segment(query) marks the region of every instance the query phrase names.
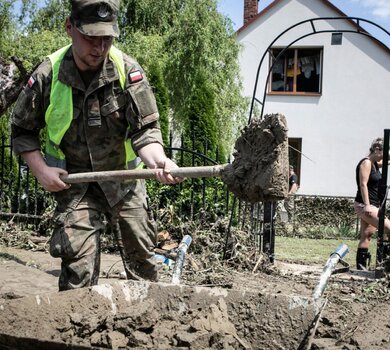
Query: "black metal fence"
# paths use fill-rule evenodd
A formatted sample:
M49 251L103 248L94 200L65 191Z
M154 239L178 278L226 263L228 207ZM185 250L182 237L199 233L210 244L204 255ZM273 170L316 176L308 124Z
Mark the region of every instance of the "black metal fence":
M52 203L52 199L43 190L29 169L24 163L20 157L13 156L12 151L12 145L3 136L1 140L0 157L0 216L17 218L21 221L26 221L30 220L36 222L40 219L46 208Z
M29 221L35 223L39 222L46 210L54 205L53 199L39 184L28 167L20 157L15 157L12 153L12 144L4 136L1 140L0 155L0 217L10 217L22 222ZM233 207L234 196L228 190L220 178L209 178L188 179L176 186L170 186L162 185L154 181L147 182L152 207L156 212L170 205L174 205L177 211L176 215L184 220L193 220L204 213L211 212L216 216L229 217ZM174 146L171 136L169 145L166 149L167 154L177 162L179 166L198 166L218 164L219 155L218 150L211 152L207 147L207 139L203 143L203 153L196 149L194 140L190 141L191 149L186 149L183 137L179 146ZM235 212L246 211L246 206L240 203ZM244 219L237 216L233 222L237 224Z
M155 181L147 181L148 192L151 206L155 213L172 208L174 215L183 222L206 218L211 222L220 219L224 219L229 222L226 240L227 246L233 228L247 231L251 236L260 250L273 252L275 229L277 235L302 235L302 230L307 231L330 229L333 233L339 231L340 235L347 230L357 232L357 222L353 212L351 198L297 196L296 202L297 206L295 219L284 226L277 203L272 203L272 218L263 217L269 214L262 203L251 204L240 201L229 192L220 177L208 178L188 179L176 186L162 185ZM31 224L38 225L49 209L53 208L54 201L50 195L44 191L20 157L13 156L11 150L13 146L2 137L0 152L0 188L1 192L0 201L0 217L18 222L27 222ZM211 152L207 146L207 139L203 144L202 152L196 149L194 139L189 143L191 147L186 149L183 137L177 146L173 145L172 137L170 143L166 150L167 154L177 162L179 166L198 166L218 164L219 160L218 150ZM310 205L310 218L317 217L314 225L304 215ZM341 201L344 202L342 209L338 209L340 216L335 211L335 205ZM325 206L329 206L330 220L326 220ZM320 216L324 218L322 225L318 225ZM313 208L317 208L315 213Z

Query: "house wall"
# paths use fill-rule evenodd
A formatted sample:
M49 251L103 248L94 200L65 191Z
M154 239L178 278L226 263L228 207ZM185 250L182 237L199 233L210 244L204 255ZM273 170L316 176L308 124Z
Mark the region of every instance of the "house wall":
M323 47L322 96L266 96L264 113L282 113L287 117L290 138L302 138L302 151L299 194L316 195L354 196L356 192L355 169L357 162L366 155L372 139L382 136L385 128L390 128L390 54L371 39L355 33L344 33L342 45L331 46L331 33L313 35L298 42L291 47ZM256 75L261 57L268 46L283 30L305 19L340 15L321 1L309 0L282 0L249 26L238 33L237 40L243 47L240 62L245 96L253 96ZM275 42L274 47L284 47L302 35L312 31L310 24L296 28ZM317 30L355 28L347 21L321 21L316 24ZM256 98L262 100L269 63L268 54L260 72Z

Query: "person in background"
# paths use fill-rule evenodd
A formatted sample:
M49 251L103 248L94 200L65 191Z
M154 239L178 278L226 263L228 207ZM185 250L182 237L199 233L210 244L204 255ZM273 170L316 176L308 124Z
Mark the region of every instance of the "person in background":
M383 153L383 138L376 138L371 144L368 156L360 160L356 168L356 177L357 191L354 204L354 208L357 215L360 219L360 238L357 251L356 260L357 269L362 270L368 268L371 257L369 250L369 246L372 236L378 228L379 219L378 215L381 204L381 199L379 195L379 186L382 175L380 169L382 165ZM386 217L384 223L385 231L384 240L387 240L387 233L390 229L390 221ZM384 256L388 254L389 243L385 242Z
M16 103L12 119L12 135L15 154L22 156L33 173L45 190L53 193L57 203L53 219L54 228L50 242L50 255L62 259L59 287L59 291L95 285L98 283L100 264L100 234L105 231L106 221L112 227L117 239L127 278L157 280L157 269L153 261L154 248L157 243L156 227L148 208L144 184L142 180L121 182L111 181L71 184L62 181L61 176L71 173L132 169L142 166L141 160L148 168L158 169L156 179L165 184L176 184L184 179L172 177L170 170L178 166L164 154L158 119L159 115L154 95L142 68L135 60L113 46L114 38L119 36L118 21L119 0L71 0L71 14L66 20L65 29L72 43L48 56L31 76ZM43 157L41 152L40 131L46 128L46 143Z
M298 178L294 171L294 168L291 164L289 167L289 189L288 196L284 201L284 206L287 212L288 217L288 221L292 221L294 216L294 211L295 207L294 200L294 196L298 189Z

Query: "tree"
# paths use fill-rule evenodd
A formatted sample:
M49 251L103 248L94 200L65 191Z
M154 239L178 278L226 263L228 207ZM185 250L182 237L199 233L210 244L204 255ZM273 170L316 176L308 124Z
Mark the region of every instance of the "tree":
M120 26L125 35L138 30L146 35L157 34L164 36L169 33L175 25L178 16L186 1L187 0L122 0L121 4L120 19Z
M173 116L172 121L175 129L190 132L192 127L190 121L193 116L193 107L196 100L194 94L205 86L199 86L199 75L204 76L203 83L208 84L206 88L215 97L209 100L214 104L209 109L214 111L212 115L208 115L218 127L216 131L218 145L223 154L229 153L237 132L246 121L245 112L248 103L242 98L240 93L241 87L238 60L239 47L234 38L234 33L231 21L217 12L217 0L124 0L123 5L124 9L120 27L125 28L127 46L139 49L145 53L140 56L157 58L164 66L164 74L170 97L170 106ZM152 46L144 45L149 42L153 42ZM203 130L202 135L206 134L208 130ZM149 40L156 37L160 40ZM155 45L159 41L158 50Z
M64 18L64 12L60 7L65 4L66 0L55 0L45 8L38 10L37 4L36 0L22 2L21 13L20 17L15 17L12 13L12 7L13 1L5 0L0 0L0 65L2 68L0 74L1 78L0 89L0 116L4 114L10 106L14 103L33 70L46 56L61 46L68 44L69 40L66 35L63 28ZM30 22L24 23L22 18L31 18ZM62 26L59 24L62 20Z
M161 36L156 34L145 35L139 31L135 32L129 33L117 44L124 52L131 54L137 60L145 70L149 81L153 89L155 95L160 116L160 123L164 144L168 146L169 134L169 93L164 75L164 70L166 59L166 55L163 50L164 44Z
M190 96L198 83L197 79L199 70L203 71L208 85L215 97L213 105L215 122L218 126L217 137L220 150L229 151L236 136L236 131L241 125L245 104L240 94L240 88L238 58L239 48L234 38L231 22L217 11L217 4L215 0L187 0L178 19L175 27L181 30L173 30L167 44L171 59L168 63L167 70L171 73L167 78L171 96L172 106L176 120L180 120L187 126L192 107L191 103L194 99Z
M0 55L5 58L9 51L9 38L12 38L14 30L15 30L15 26L13 22L11 11L12 9L12 5L13 1L9 0L0 0Z
M203 148L206 143L209 152L211 152L211 156L215 154L217 142L217 132L215 113L215 96L212 90L211 84L207 80L207 73L200 71L194 81L195 85L189 103L191 105L191 109L188 114L189 131L195 140L195 147L198 152L203 153L204 149Z
M169 144L169 94L163 75L162 69L158 62L155 62L150 65L148 77L151 82L153 82L153 87L155 91L157 106L159 111L160 117L159 121L164 144L167 145Z
M16 35L16 26L12 14L12 6L13 2L8 0L0 0L0 117L6 112L8 108L16 99L24 83L24 78L17 75L16 64L21 69L21 75L26 74L24 68L20 65L20 61L16 58L12 56L12 44L14 43ZM0 135L7 137L9 133L7 125L8 125L8 115L6 121L2 120L0 130Z
M38 10L36 7L32 7L28 8L26 3L25 8L26 13L27 11L32 21L27 25L29 32L33 33L38 32L38 33L43 30L52 32L57 33L64 33L64 26L66 17L69 16L71 8L69 0L52 0L47 2L46 6ZM34 13L30 12L34 10Z

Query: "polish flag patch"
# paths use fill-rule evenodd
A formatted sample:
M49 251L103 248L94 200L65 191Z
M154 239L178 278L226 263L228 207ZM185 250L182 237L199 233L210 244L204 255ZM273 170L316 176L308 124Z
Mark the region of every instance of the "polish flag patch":
M27 84L29 87L30 88L32 88L33 84L34 86L35 80L32 76L31 76L28 81Z
M130 83L135 83L140 81L143 80L143 77L142 73L138 70L134 71L133 71L129 73L129 77Z

